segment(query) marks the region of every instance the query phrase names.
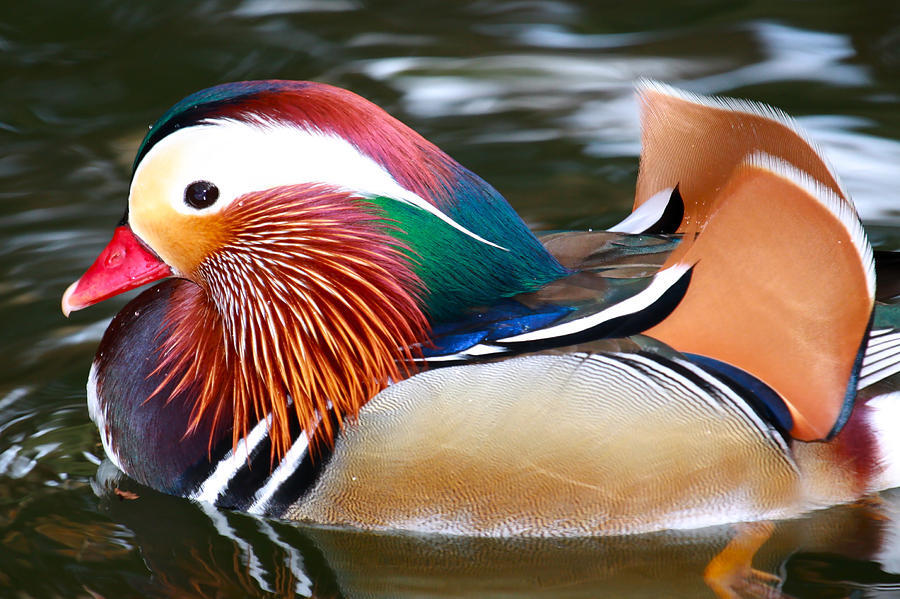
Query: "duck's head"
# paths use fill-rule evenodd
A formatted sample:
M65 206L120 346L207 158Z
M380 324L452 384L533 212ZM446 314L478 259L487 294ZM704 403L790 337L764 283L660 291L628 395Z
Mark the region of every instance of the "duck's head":
M566 272L545 250L492 187L375 105L345 90L309 82L261 81L221 85L191 95L171 108L150 130L137 152L126 215L109 244L86 273L66 290L61 306L66 314L141 285L171 276L187 280L168 306L166 337L159 352L157 372L164 372L178 394L196 389L192 427L205 415L231 414L221 398L231 396L235 438L251 423L271 412L274 441L286 440L289 404L307 431L330 404L338 416L352 414L390 381L404 377L416 346L426 341L430 323L472 307L538 287Z

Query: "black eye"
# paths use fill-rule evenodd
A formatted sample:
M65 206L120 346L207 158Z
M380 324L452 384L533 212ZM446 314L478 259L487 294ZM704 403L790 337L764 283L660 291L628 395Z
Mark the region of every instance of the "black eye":
M219 189L212 183L208 181L195 181L187 186L185 190L184 200L187 205L199 210L213 205L219 196Z

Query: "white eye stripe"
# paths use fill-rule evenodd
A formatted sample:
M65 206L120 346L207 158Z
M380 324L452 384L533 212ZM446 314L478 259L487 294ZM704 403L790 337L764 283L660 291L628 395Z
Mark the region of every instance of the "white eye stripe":
M185 128L174 132L158 142L144 158L135 173L132 189L140 185L143 171L156 160L169 160L164 192L173 209L182 214L209 214L221 211L242 195L279 186L310 182L329 184L342 188L378 191L399 187L385 171L342 139L291 127L270 125L265 127L229 120L217 120L206 124ZM184 196L187 186L196 181L208 181L218 187L220 195L217 201L208 208L198 209L185 205Z
M131 202L142 185L147 171L159 172L150 165L164 160L167 180L163 184L163 193L174 211L187 215L215 214L228 206L236 199L246 194L281 186L308 183L325 184L364 197L385 197L404 202L422 209L471 237L501 250L505 249L463 227L418 195L400 185L386 169L359 151L348 141L338 136L304 128L263 121L249 123L227 119L218 119L176 131L159 141L144 157L135 172L131 189ZM196 181L208 181L219 189L219 199L207 208L195 209L184 202L185 187Z

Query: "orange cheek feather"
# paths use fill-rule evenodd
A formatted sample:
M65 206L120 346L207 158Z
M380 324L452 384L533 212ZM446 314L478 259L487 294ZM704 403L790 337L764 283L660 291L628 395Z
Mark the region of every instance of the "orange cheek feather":
M179 274L193 279L197 269L204 259L224 244L226 237L218 214L195 215L183 214L173 209L164 193L170 193L163 189L158 177L152 177L153 173L142 173L141 180L146 182L136 185L131 194L136 200L131 202L129 220L136 234L158 252L159 256Z
M325 187L292 185L243 196L215 216L216 226L198 232L213 247L222 239L228 239L191 268L198 286L174 300L169 313L168 336L162 349L158 371L168 373L162 386L175 381L176 391L196 393L191 427L211 414L216 424L225 413L223 401L232 406L234 443L258 419L270 413L274 457L283 456L291 444L290 423L297 420L313 439L330 445L336 432L325 414L332 411L339 422L356 414L360 407L391 382L412 375L417 344L427 338L427 322L418 303L419 283L402 248L365 203Z

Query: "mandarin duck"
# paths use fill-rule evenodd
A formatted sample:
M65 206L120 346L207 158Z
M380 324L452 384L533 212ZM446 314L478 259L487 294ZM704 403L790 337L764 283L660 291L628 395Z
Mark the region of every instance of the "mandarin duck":
M900 485L900 450L892 429L900 414L898 312L876 298L876 261L853 204L829 164L789 117L762 104L694 95L652 81L639 84L643 147L633 213L610 230L534 235L494 188L384 111L351 92L318 83L269 80L218 85L180 100L153 125L136 153L126 214L97 260L63 295L64 314L154 281L112 319L93 361L87 385L88 405L107 456L122 472L158 491L264 516L374 530L406 530L480 536L616 535L786 518Z

